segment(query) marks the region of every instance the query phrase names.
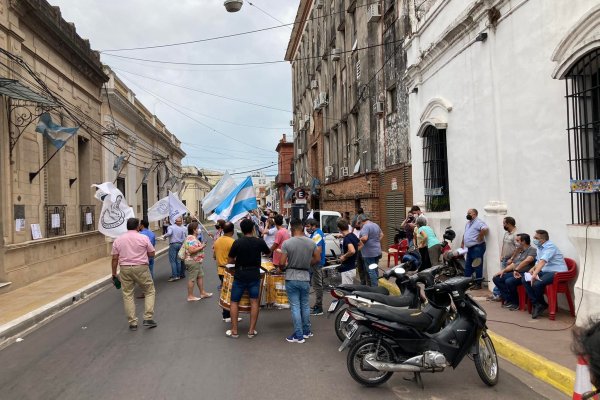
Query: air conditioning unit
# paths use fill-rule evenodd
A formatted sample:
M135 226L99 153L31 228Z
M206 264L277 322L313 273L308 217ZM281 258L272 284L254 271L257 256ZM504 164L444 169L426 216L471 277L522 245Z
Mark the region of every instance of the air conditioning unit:
M310 85L310 89L317 89L318 87L318 85L317 80L311 80Z
M341 49L335 48L331 50L331 60L334 61L339 61L341 56Z
M376 114L381 115L385 112L384 111L385 103L382 101L377 101L375 104L375 110Z
M346 177L349 176L349 168L346 166L340 168L340 174L342 177Z
M321 9L323 6L324 1L322 0L316 0L315 3L315 8L317 9Z
M333 166L326 166L325 169L325 176L327 177L331 177L329 176L333 175Z
M319 110L321 109L321 105L319 101L320 100L319 97L316 97L313 101L313 109L315 110Z
M328 105L327 93L325 92L320 92L317 101L318 99L319 104L321 108L324 107Z
M367 11L367 19L369 23L372 22L377 22L380 20L381 16L381 8L379 4L372 4L368 6Z
M294 124L293 120L290 120L289 123L290 126L294 126Z

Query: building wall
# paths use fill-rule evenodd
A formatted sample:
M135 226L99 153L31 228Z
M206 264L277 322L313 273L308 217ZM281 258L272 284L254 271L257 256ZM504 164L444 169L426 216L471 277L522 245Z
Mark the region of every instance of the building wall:
M201 202L212 189L212 185L208 182L208 178L203 176L199 169L193 166L184 166L182 169L184 186L181 194L181 198L192 215L197 215L202 222L206 217L201 207Z
M501 220L506 214L515 217L519 231L533 234L535 229L548 229L551 238L567 257L579 258L565 227L571 222L567 133L567 111L565 101L565 82L553 76L557 65L553 60L555 51L579 22L598 2L591 0L572 2L551 2L536 0L518 2L498 0L490 2L437 1L417 26L415 35L405 45L408 57L407 89L419 91L410 95L410 136L413 164L414 200L424 203L422 140L418 135L428 124L446 129L451 210L444 214L427 213L428 218L450 224L456 228L458 241L462 236L467 208L478 208L481 217L491 225L486 260L488 278L499 269L497 260L502 234ZM476 37L483 32L487 33L487 41L477 41Z
M89 184L102 180L102 154L98 129L101 108L100 89L107 78L101 69L98 54L90 49L89 43L78 36L74 26L63 20L57 7L51 7L47 2L27 0L12 2L0 0L0 47L22 59L43 83L37 82L25 67L10 61L8 67L0 66L0 76L18 80L24 85L39 93L48 90L66 106L49 109L53 121L67 127L80 126L79 130L31 182L29 174L38 170L57 150L47 139L35 132L38 116L43 111L32 102L24 103L2 97L0 101L0 112L2 123L0 127L0 178L2 187L0 205L3 244L0 254L0 282L12 282L5 290L13 289L48 275L80 265L82 260L90 261L107 254L108 247L103 237L95 231L87 232L81 227L82 206L91 206L96 221L101 208L92 201L93 191ZM61 229L52 230L48 215L54 213L54 207L47 212L45 208L50 205L56 206L61 218ZM30 224L39 224L44 239L32 240ZM21 208L24 212L25 228L17 232L16 217ZM32 122L26 126L20 118L24 116ZM9 106L23 105L8 112ZM49 238L53 232L59 236Z

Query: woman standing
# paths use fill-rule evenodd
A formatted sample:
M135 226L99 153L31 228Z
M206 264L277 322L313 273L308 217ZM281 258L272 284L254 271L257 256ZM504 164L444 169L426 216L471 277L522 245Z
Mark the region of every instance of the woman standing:
M206 298L211 297L212 293L207 292L204 290L203 279L204 273L202 264L204 257L205 244L198 240L198 222L191 222L188 226L188 235L183 244L185 255L185 267L188 274L188 278L187 291L188 289L187 301L197 301ZM195 282L200 290L200 297L195 297L193 294Z
M418 217L416 221L417 225L417 231L419 251L423 259L427 258L426 265L422 261L421 269L427 268L433 265L438 265L441 254L441 243L435 234L432 228L427 225L427 221L425 217Z

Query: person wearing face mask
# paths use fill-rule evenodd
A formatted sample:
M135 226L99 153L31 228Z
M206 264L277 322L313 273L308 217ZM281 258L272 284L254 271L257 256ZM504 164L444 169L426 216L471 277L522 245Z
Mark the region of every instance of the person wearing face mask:
M493 277L493 281L500 293L500 297L504 302L503 307L513 311L518 309L518 297L517 288L521 283L521 277L523 273L528 271L535 264L536 249L530 246L531 240L530 236L524 232L517 234L513 245L516 249L509 262L506 266Z
M476 283L472 288L475 290L481 289L481 283L483 279L483 262L486 249L485 236L489 233L489 228L482 220L478 218L478 211L475 209L469 209L466 218L468 221L466 225L461 246L468 250L465 262L465 277L471 277L475 271L476 277Z
M537 248L537 263L528 271L531 275L530 282L523 273L522 281L527 294L533 305L532 318L535 319L541 315L549 306L544 299L545 287L553 282L555 272L564 272L568 270L563 255L553 242L550 241L548 232L544 230L537 230L532 241Z
M515 255L515 240L517 232L515 219L511 217L505 217L503 220L504 235L500 255L500 262L501 268L505 268L508 264L512 263ZM498 287L494 287L492 295L487 299L491 301L499 301L503 300L500 295L500 291Z
M320 250L320 260L317 264L311 265L311 285L315 293L315 305L311 310L310 314L316 316L323 314L322 304L323 292L323 284L322 267L326 264L324 234L321 229L319 229L317 220L311 218L306 220L305 227L310 239L315 243Z

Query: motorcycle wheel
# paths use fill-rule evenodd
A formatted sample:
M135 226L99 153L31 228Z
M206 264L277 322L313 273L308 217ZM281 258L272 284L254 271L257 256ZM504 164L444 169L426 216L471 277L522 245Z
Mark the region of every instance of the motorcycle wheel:
M342 322L341 320L343 316L346 312L348 307L342 307L338 312L335 317L334 324L334 328L336 335L341 342L343 342L346 338L345 331L345 327L347 323L347 320L346 322Z
M347 360L347 367L350 374L353 379L362 385L372 387L382 384L391 378L393 372L388 371L364 370L364 356L377 352L377 361L394 362L394 354L390 345L384 341L374 337L368 337L359 340L353 344L348 353Z
M474 361L478 374L484 383L489 386L493 386L498 383L499 375L498 358L491 339L484 330L479 338L478 343L478 354L474 354Z

